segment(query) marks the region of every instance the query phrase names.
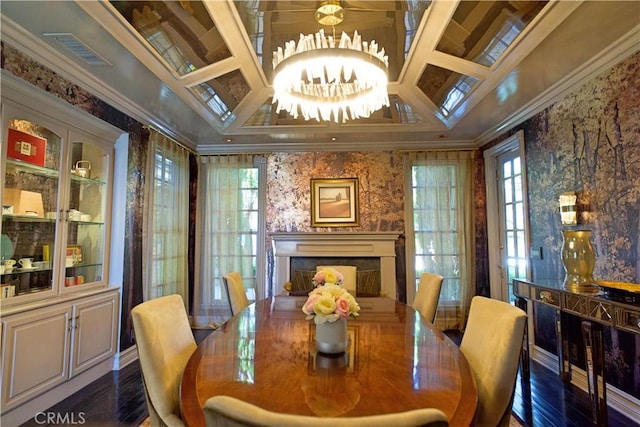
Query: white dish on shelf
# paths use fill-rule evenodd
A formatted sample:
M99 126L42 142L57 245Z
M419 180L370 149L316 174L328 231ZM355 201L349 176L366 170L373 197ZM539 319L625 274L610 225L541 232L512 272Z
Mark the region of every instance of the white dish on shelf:
M32 267L25 268L25 267L18 268L19 271L27 271L34 270L37 268L32 266Z
M24 212L24 216L34 217L38 217L38 214L35 212L30 211L25 213Z

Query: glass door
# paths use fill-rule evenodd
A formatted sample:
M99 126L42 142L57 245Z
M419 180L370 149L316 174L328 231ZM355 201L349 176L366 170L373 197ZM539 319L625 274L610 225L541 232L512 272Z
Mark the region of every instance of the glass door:
M503 297L509 302L514 302L512 281L517 278L527 279L528 261L525 221L526 213L524 199L523 174L520 155L516 150L498 156L499 170L498 178L499 182L500 229L502 256L501 260Z
M530 274L530 259L531 253L529 241L525 150L524 143L524 131L519 131L502 142L484 151L487 204L487 229L490 289L491 297L505 301L513 301L512 280L516 278L527 279Z
M105 225L108 189L108 156L101 146L91 141L90 137L79 134L72 134L71 141L70 156L71 162L68 198L68 209L65 216L66 226L66 245L64 249L64 269L65 273L64 288L74 288L92 283L101 282L104 276L105 262Z
M39 292L52 290L55 278L54 263L56 245L60 174L63 143L62 136L40 124L25 119L10 119L7 126L3 183L2 200L2 213L0 267L2 291L1 298L5 299Z

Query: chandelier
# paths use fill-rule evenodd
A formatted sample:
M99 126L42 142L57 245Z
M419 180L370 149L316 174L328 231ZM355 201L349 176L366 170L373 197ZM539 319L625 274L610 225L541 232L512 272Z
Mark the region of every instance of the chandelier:
M326 36L322 28L318 33L306 35L301 34L298 43L292 40L285 43L285 48L279 47L273 54L273 63L274 73L273 86L274 90L273 103L277 103L276 113L285 110L295 118L300 114L307 120L345 122L349 119L365 118L385 106L389 106L387 87L388 58L385 54L384 47L380 49L375 41L363 41L356 29L352 40L344 31L338 41L335 36ZM322 5L316 12L316 19L320 24L327 23L333 25L342 21L343 9L335 2L327 2L333 9L323 9Z

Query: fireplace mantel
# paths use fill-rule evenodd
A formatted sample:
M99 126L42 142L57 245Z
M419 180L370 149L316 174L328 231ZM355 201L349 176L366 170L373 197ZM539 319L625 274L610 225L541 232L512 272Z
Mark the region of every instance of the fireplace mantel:
M282 293L282 285L289 280L291 275L290 268L291 257L376 257L380 259L381 290L393 299L396 295L395 243L401 232L339 232L313 233L272 233L271 237L273 242L275 262L274 294Z

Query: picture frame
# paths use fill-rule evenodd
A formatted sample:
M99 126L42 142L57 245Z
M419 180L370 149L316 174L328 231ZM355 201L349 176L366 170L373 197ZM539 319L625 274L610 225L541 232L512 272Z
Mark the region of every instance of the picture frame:
M312 227L336 227L359 226L359 182L358 178L341 178L327 179L311 178L311 222Z

